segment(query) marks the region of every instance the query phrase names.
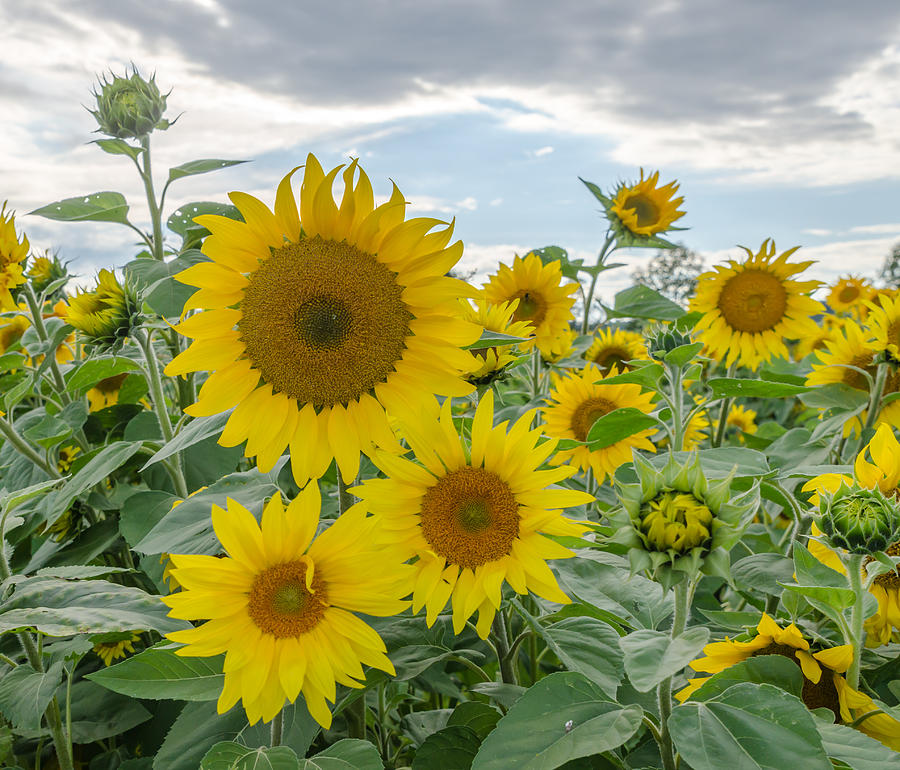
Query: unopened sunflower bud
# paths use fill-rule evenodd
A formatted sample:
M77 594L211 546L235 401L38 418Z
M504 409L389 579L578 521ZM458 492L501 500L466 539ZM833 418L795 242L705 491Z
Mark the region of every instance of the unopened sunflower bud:
M120 345L139 321L138 302L129 290L121 285L111 271L101 269L98 275L96 287L90 291L82 292L71 298L66 315L67 323L85 334L89 343L101 346L116 347Z
M878 488L866 489L855 483L851 486L842 485L833 496L820 493L820 513L818 525L831 544L852 553L865 555L884 550L900 539L900 509L895 501L886 497Z
M167 95L162 95L155 82L155 74L146 81L134 67L130 75L118 76L111 73L112 80L107 80L105 75L99 85L101 90L93 92L97 103L97 109L91 111L98 123L100 132L119 139L139 139L147 135L155 128L160 126L166 106Z
M681 331L670 325L657 326L649 330L646 337L646 346L652 357L662 361L666 354L684 345L691 344L692 340L689 331Z

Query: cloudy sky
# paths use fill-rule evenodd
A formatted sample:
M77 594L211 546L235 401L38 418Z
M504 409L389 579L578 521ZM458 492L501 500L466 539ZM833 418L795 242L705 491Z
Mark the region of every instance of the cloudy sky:
M146 222L141 189L128 159L104 154L92 144L91 87L99 73L133 62L171 91L169 115L182 115L174 128L153 136L155 169L164 180L166 167L201 157L250 159L254 162L176 183L170 201L224 200L227 190L249 190L271 204L280 177L313 150L327 166L359 155L379 194L387 195L392 178L406 195L412 213L457 219L457 234L467 244L466 265L483 271L533 247L556 244L589 258L603 241L603 220L579 176L606 188L637 178L640 168L661 170L661 180L679 179L687 213L680 239L714 261L773 236L780 250L800 243L818 278L828 280L849 272L874 275L900 230L900 4L893 0L644 0L632 4L604 0L336 0L293 3L274 0L156 0L148 2L0 0L0 194L21 214L56 199L108 189L124 191L133 207L132 221ZM53 223L23 215L20 220L36 246L54 246L84 274L127 262L134 249L128 231L114 225ZM606 294L629 283L626 268L604 289ZM623 260L636 265L650 256L637 254Z

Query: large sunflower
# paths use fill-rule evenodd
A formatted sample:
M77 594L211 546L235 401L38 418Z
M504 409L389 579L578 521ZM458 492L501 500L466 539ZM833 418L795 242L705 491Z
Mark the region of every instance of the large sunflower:
M648 353L643 336L639 333L619 328L607 327L595 330L593 342L584 354L584 358L598 366L603 372L615 365L624 372L631 368L625 363L631 360L648 358Z
M246 441L245 455L256 456L260 470L270 470L288 445L297 484L322 475L334 457L346 482L357 476L360 451L396 446L386 413L414 415L433 402L432 394L462 396L473 390L459 375L476 367L474 357L459 348L476 340L482 329L459 318L458 297L474 296L475 290L463 282L445 275L462 256L462 242L449 244L454 226L429 218L404 219L405 201L396 186L389 201L375 208L370 181L354 160L343 173L344 191L339 207L333 199L332 186L340 166L325 174L315 156L308 156L297 209L289 173L278 186L274 213L254 197L238 191L230 195L246 222L208 214L196 220L211 231L202 250L213 262L194 265L176 276L180 281L199 288L185 307L206 310L183 321L176 329L195 341L165 368L169 376L210 369L197 402L185 411L194 416L215 414L235 407L219 442L231 447Z
M546 561L575 555L546 536L580 535L585 527L562 516L559 509L592 501L593 497L580 491L547 487L573 474L571 468L538 469L557 444L551 440L538 444L542 430L530 428L536 410L527 411L509 430L506 422L493 427L493 393L489 390L482 398L474 416L470 447L466 446L453 425L449 400L444 402L439 421L428 418L404 427L404 434L421 465L387 453L377 453L373 460L389 478L368 480L352 490L362 500L360 504L382 523L382 536L391 546L399 546L407 557L416 557L412 611L427 607L426 620L430 627L451 598L454 631L459 634L468 619L478 610L477 631L485 639L501 600L501 587L505 580L520 595L530 591L552 602L568 603Z
M809 643L793 623L783 630L771 617L764 613L757 627L757 635L748 642L723 641L710 643L703 648L704 656L688 664L696 671L715 674L751 657L770 655L781 655L793 661L801 668L803 676L801 698L809 709L827 708L833 712L835 722L851 725L860 716L878 710L872 699L850 687L843 675L851 665L853 654L851 645L844 645L811 652ZM900 751L900 723L886 714L878 713L868 717L857 725L858 729L891 748ZM697 677L675 695L683 702L710 678Z
M500 265L497 273L491 276L484 286L484 296L487 301L494 304L518 299L519 303L513 315L513 321L527 321L534 327L535 343L546 357L551 357L563 351L568 341L566 337L572 317L573 295L578 287L577 283L562 284L563 278L560 261L556 260L545 265L535 253L529 253L523 258L515 256L512 268L504 264Z
M6 200L0 208L0 311L16 309L10 290L26 282L22 266L27 256L30 247L27 237L23 234L20 241L16 233L14 212L10 211L7 215Z
M658 170L644 180L644 172L641 168L639 181L631 185L620 184L609 210L616 215L624 227L635 235L651 236L666 231L678 219L686 213L677 209L683 201L683 197L673 198L680 185L673 182L661 187L657 186L659 175Z
M827 305L836 313L842 313L858 311L865 315L866 308L864 303L872 297L874 289L866 279L850 275L839 279L837 283L832 286L826 301Z
M171 555L173 577L184 590L161 598L174 618L207 620L198 627L169 634L168 638L185 644L176 655L207 657L226 653L224 686L218 701L218 713L225 713L241 699L250 723L272 720L286 700L293 702L302 691L311 715L325 728L331 725L331 713L325 699L335 702L336 682L355 688L365 676L360 663L395 673L380 636L354 613L381 616L395 615L409 605L399 597L408 592L408 568L387 548L375 545L375 522L360 508L348 511L313 541L319 520L320 494L316 482L311 482L285 510L278 494L265 506L261 526L247 509L229 498L227 511L215 506L211 509L214 529L228 555L224 558L202 555Z
M548 406L543 409L544 429L548 436L564 439L574 439L584 442L591 427L597 419L619 408L632 407L646 413L651 413L654 407L652 392L642 392L640 384L604 384L605 377L596 367L589 365L579 373L573 373L557 378L546 402ZM583 470L593 469L597 484L602 483L607 474L612 475L618 467L632 459L632 450L636 448L655 453L655 448L649 437L656 431L649 429L634 434L603 448L594 450L581 446L557 452L550 462L555 465L567 463ZM607 376L615 376L618 372L613 364Z
M475 308L467 299L460 300L463 318L489 331L512 336L528 338L532 336L534 328L528 321L514 321L513 317L519 301L504 302L494 305L482 299L475 300ZM518 345L503 345L473 351L479 362L478 366L467 375L467 379L476 384L488 384L494 379L511 363L517 359Z
M811 504L818 505L820 492L835 493L842 484L851 485L855 480L860 486L871 489L878 488L887 496L897 499L900 494L900 446L890 426L882 423L871 440L856 457L853 470L853 478L843 474L830 473L820 475L808 481L803 487L803 491L814 493L810 500ZM865 621L868 646L886 645L891 639L893 629L900 631L900 572L894 571L877 576L869 589L878 602L878 612ZM811 553L823 563L842 574L847 574L842 561L837 553L816 538L822 534L814 524L812 533L814 538L809 540L808 547ZM900 555L900 542L889 545L887 552L892 555Z
M736 362L753 369L774 356L790 357L784 339L800 339L816 333L816 323L809 317L822 311L822 304L806 295L819 285L819 281L795 281L792 276L805 270L812 262L788 263L786 259L800 247L792 248L776 257L775 244L766 239L756 254L742 246L748 257L742 264L733 260L699 276L696 296L691 300L690 309L704 313L696 326L697 338L705 343L711 356L729 364Z

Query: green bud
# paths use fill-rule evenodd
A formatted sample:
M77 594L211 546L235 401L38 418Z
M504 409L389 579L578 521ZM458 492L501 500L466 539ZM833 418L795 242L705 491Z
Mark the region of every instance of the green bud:
M679 347L693 343L689 331L680 331L670 325L659 325L650 328L646 334L646 346L651 356L659 360L663 359L665 355Z
M820 515L817 523L833 547L844 549L851 553L865 555L884 550L900 539L900 509L895 501L887 497L878 489L864 489L855 482L852 486L842 485L834 495L820 494Z
M90 110L98 122L100 132L119 139L140 139L147 135L155 128L162 128L168 125L163 119L168 94L162 95L155 82L155 73L148 81L141 76L135 67L129 77L127 69L123 77L110 73L112 79L108 81L104 75L99 92L93 91L97 104L97 110Z

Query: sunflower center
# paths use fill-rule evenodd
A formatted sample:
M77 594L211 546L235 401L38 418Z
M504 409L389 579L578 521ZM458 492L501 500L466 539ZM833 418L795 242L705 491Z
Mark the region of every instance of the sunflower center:
M611 347L600 350L592 360L601 368L608 369L614 365L623 371L631 368L624 363L632 358L629 352L623 348L617 347Z
M888 344L892 344L896 346L900 346L900 319L899 319L892 322L888 327L886 335Z
M827 708L833 712L835 721L840 721L840 706L839 699L830 670L823 670L818 683L814 683L804 676L801 698L808 709ZM779 655L787 658L799 666L799 662L796 657L797 649L788 645L773 643L751 653L751 657L770 655Z
M423 536L433 550L452 564L472 569L507 555L519 533L519 506L511 489L498 475L483 468L466 466L445 475L426 491L422 498L420 518Z
M519 303L513 315L513 321L527 321L532 323L536 327L542 323L546 315L547 309L547 305L542 295L530 289L523 289L512 296L511 300L518 299Z
M623 208L630 209L634 211L637 221L637 225L641 227L654 225L659 219L659 209L651 199L642 194L634 194L627 197L623 204Z
M875 577L875 582L887 590L900 590L900 571L894 570ZM888 547L884 552L891 556L900 556L900 542L895 542ZM871 559L867 559L866 562L871 561Z
M617 408L617 404L601 397L592 397L580 404L573 412L570 423L570 427L578 441L585 441L592 426L597 419L609 413Z
M315 627L321 619L328 605L324 583L318 573L314 575L310 590L306 584L307 562L297 560L272 566L257 575L250 588L248 606L248 615L259 629L278 638L288 638L300 636Z
M764 270L751 269L739 273L731 277L722 288L718 302L718 308L725 320L732 329L744 332L755 333L773 329L784 318L787 307L787 291L778 277Z
M692 494L670 490L663 492L642 507L640 526L649 547L660 552L671 550L682 553L707 544L711 537L713 515L709 508Z
M840 291L838 295L839 301L843 303L851 303L857 300L860 295L860 291L858 287L853 285L845 285Z
M310 402L319 407L350 403L386 379L402 357L412 315L402 299L402 288L397 282L397 275L368 253L349 244L315 236L276 248L250 277L239 307L243 315L238 326L248 357L265 382L299 402Z

